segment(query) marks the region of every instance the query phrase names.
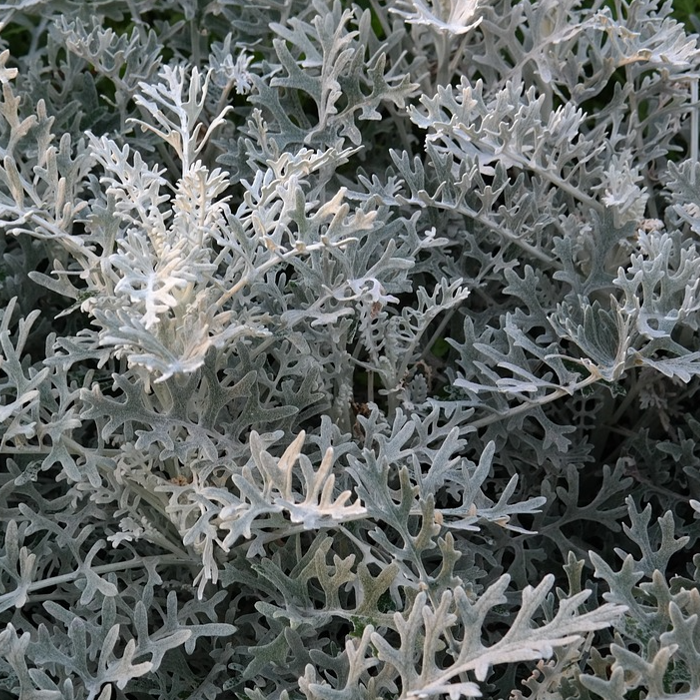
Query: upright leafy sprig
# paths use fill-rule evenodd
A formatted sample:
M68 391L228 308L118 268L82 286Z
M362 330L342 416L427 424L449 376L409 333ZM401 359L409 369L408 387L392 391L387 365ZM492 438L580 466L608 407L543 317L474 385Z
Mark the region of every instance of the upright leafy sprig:
M294 167L286 166L286 155L270 165L260 181L247 186L251 197L257 197L254 208L243 202L234 214L228 205L230 184L227 174L218 168L210 171L200 158L215 129L224 122L228 107L212 119L206 129L200 119L205 102L210 76L203 78L195 67L188 78L184 67L163 67L157 84L140 84L142 93L134 99L151 115L153 123L135 120L142 129L151 131L174 151L181 165L181 174L174 186L169 184L162 169L147 166L140 153L106 138L91 137L92 153L105 172L101 178L108 196L104 211L87 222L88 233L97 236L112 251L98 271L85 267L88 299L81 304L100 324L99 344L114 347L118 356L125 355L131 364L144 366L161 382L176 373L191 372L202 364L209 347L221 349L238 337L267 335L265 315L251 303L237 305L236 294L277 265L288 264L293 257L329 246L345 246L350 240L332 240L323 234L315 241L282 240L281 231L288 225L289 215L282 198L296 197L302 184ZM331 220L340 204L337 200L315 213L317 229ZM308 174L321 166L325 159L311 157L297 166ZM99 229L112 212L122 221L118 231Z

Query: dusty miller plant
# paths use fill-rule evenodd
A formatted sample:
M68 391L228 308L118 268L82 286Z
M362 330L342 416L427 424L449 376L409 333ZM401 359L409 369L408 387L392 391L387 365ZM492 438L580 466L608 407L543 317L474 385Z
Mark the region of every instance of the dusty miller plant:
M696 105L700 57L696 38L658 1L489 0L332 2L324 0L13 0L0 5L0 692L24 700L224 698L334 700L486 697L515 699L700 699L700 559L691 557L700 535L700 430L696 392L700 370L700 175Z

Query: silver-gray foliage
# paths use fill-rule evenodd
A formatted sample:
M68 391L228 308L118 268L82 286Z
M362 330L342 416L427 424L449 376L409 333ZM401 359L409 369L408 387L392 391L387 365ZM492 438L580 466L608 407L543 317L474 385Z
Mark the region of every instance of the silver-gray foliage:
M483 697L515 700L700 699L700 559L689 554L700 540L700 424L696 411L700 352L700 178L697 107L700 54L697 39L657 0L364 0L357 5L344 0L12 0L0 8L0 690L22 700L139 699L354 700Z

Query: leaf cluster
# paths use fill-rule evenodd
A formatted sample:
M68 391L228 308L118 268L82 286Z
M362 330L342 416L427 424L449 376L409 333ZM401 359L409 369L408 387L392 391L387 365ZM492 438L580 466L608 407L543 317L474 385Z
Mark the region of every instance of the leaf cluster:
M700 218L697 98L700 51L696 37L674 19L672 3L532 0L291 1L187 0L20 0L0 7L0 690L23 700L227 698L333 700L487 697L496 699L697 698L700 691L700 560L688 554L700 539L700 435L696 393L700 371Z

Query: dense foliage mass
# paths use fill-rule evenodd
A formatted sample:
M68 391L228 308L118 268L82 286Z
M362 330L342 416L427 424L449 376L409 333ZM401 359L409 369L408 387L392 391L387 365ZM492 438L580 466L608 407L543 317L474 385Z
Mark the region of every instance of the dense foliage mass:
M9 0L0 7L0 689L20 700L129 699L359 700L481 697L508 700L697 700L700 696L700 554L700 419L697 410L700 361L700 176L697 110L700 51L695 37L655 0L362 0Z

